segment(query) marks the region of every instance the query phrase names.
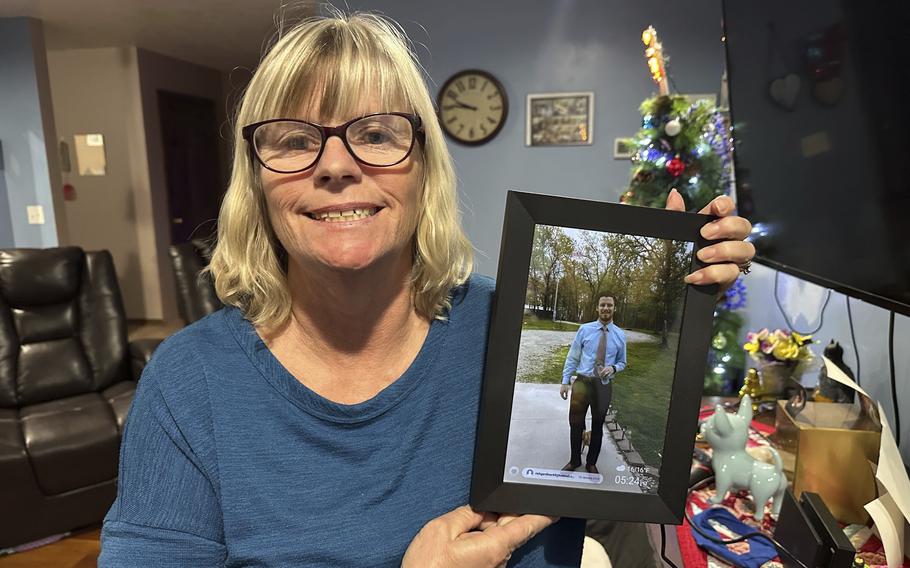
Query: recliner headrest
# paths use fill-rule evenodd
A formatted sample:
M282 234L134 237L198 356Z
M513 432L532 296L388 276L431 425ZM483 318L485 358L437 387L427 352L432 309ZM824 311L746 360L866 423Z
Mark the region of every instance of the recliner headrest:
M0 251L0 292L12 308L24 308L43 305L56 304L71 300L76 296L82 277L81 273L84 262L84 253L79 247L64 247L51 249L21 249Z

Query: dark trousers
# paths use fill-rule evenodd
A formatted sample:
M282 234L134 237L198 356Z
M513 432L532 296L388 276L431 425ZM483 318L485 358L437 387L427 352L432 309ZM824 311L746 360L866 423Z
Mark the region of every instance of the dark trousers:
M579 375L572 387L569 414L571 454L571 462L580 464L583 433L585 429L585 416L590 405L592 413L592 433L586 461L587 465L596 465L597 460L601 449L605 418L612 399L612 383L603 385L599 379Z

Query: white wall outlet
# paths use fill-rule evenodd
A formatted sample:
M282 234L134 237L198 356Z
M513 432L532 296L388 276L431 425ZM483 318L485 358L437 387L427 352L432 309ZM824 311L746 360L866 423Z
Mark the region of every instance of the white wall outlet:
M27 205L28 223L31 224L44 224L45 222L43 207L39 205Z

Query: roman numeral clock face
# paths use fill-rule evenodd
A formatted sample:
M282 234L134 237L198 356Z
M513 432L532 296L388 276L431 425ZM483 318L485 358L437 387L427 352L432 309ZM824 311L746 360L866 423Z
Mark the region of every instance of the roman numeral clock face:
M483 71L468 70L457 73L447 80L440 91L438 101L440 121L444 131L457 142L469 145L478 145L488 142L497 135L507 118L508 104L506 93L500 82L490 74Z

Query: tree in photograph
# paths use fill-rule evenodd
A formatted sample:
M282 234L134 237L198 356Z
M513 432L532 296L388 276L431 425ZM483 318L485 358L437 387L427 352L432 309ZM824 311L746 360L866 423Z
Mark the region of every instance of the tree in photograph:
M683 241L659 240L652 254L651 262L655 265L654 297L658 308L658 312L662 347L667 349L669 329L676 318L676 312L685 289L682 281L688 271L689 259L689 248L687 243Z
M572 255L574 251L574 243L561 228L543 225L536 227L532 249L529 276L529 294L534 297L528 298L528 303L547 311L553 308L552 302L555 296L555 284L563 265Z
M571 257L564 261L558 287L557 305L555 307L555 319L576 322L584 316L579 306L586 305L587 301L584 290L580 289L580 270L579 263Z
M609 238L607 234L601 233L585 232L582 236L582 241L580 249L576 250L575 258L579 265L581 279L586 284L588 301L584 310L586 314L593 314L598 294L606 290L606 278L611 266L611 254Z
M631 299L629 294L631 285L637 278L636 274L640 269L640 248L634 238L628 235L616 234L610 234L606 240L609 246L611 261L606 277L608 283L608 289L616 295L616 300L615 318L620 321L624 321L627 315L626 311Z
M628 300L636 305L637 314L629 314L626 319L635 323L639 326L647 326L660 336L662 348L668 347L668 333L675 320L679 302L685 289L682 280L688 270L689 248L687 242L648 238L630 235L623 235L614 242L613 255L622 258L622 269L626 276L622 281L626 283Z

